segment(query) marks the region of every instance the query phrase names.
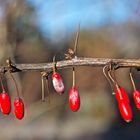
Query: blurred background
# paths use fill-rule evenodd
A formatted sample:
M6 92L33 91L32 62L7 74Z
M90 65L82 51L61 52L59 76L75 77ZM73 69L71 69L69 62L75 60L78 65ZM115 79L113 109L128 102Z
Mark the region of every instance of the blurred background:
M63 60L66 50L73 47L77 29L79 22L81 27L78 48L78 56L108 58L139 58L140 46L140 0L108 0L104 1L100 0L46 0L0 0L0 64L5 66L5 61L9 56L15 63L35 63L52 62L53 55L58 53L57 60ZM47 96L45 103L41 101L41 76L40 72L34 72L14 73L20 92L25 104L25 115L24 119L20 121L15 118L13 114L13 109L9 116L4 116L0 113L0 139L5 140L19 140L23 139L30 140L112 140L125 139L127 140L139 138L140 122L140 113L136 108L132 96L132 87L129 76L129 69L121 69L117 70L116 75L117 80L127 91L131 100L131 104L133 111L133 120L128 124L121 119L115 98L111 93L112 92L108 83L103 75L102 68L84 67L76 67L76 83L80 93L81 99L81 109L77 112L71 112L69 108L68 97L68 91L72 84L72 70L68 69L58 70L61 74L64 80L66 90L64 95L61 96L57 95L52 87L51 75L49 79L49 85L51 93L51 103L49 104ZM13 100L16 96L15 88L10 76L6 74L3 80L4 84L12 99L12 106L13 104ZM139 80L140 82L140 73L133 69L134 78L136 82L137 89L140 89ZM47 95L47 91L44 93Z

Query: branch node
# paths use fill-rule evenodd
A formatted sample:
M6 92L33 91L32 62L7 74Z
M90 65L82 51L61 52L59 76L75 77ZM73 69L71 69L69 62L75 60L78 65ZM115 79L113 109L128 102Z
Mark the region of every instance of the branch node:
M17 72L21 71L21 70L17 68L15 64L14 65L9 57L6 61L7 65L7 67L8 71L13 72ZM7 71L5 67L4 69L5 73Z

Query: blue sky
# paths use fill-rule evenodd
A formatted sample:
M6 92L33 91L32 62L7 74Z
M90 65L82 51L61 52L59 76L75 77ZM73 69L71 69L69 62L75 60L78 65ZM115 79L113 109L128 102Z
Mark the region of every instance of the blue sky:
M125 22L130 20L134 20L135 15L137 15L136 11L138 4L138 0L26 0L29 4L35 8L35 11L37 16L36 20L39 28L42 32L44 35L52 37L61 32L61 33L70 32L74 31L76 29L79 22L81 23L81 28L99 28L108 24L116 24Z

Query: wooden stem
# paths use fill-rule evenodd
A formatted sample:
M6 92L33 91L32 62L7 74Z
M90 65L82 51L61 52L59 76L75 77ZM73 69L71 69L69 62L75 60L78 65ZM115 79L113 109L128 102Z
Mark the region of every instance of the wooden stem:
M99 67L103 67L109 63L112 62L114 65L115 69L124 68L136 68L140 69L140 59L117 59L101 58L92 58L80 57L76 57L71 60L57 61L56 67L58 68L56 69L61 69L74 67L79 66L84 66ZM45 71L49 72L52 71L53 67L54 67L54 63L53 62L51 63L44 63L28 64L15 64L15 66L17 69L18 70L14 69L13 71L11 69L11 72L17 72L34 71ZM6 66L0 66L0 73L6 72L10 69Z

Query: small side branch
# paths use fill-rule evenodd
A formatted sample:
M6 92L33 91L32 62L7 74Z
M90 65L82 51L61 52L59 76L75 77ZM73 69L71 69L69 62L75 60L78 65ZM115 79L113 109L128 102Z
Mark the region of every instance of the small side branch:
M70 68L74 66L87 66L98 67L102 67L106 65L111 62L114 66L115 69L121 68L125 68L129 67L138 68L139 70L140 66L140 59L118 59L102 58L92 58L80 57L76 57L71 60L57 61L57 62L56 66L58 70L59 69ZM43 63L27 64L14 64L18 71L12 71L15 72L36 71L52 71L53 67L53 62L51 63ZM0 73L5 72L8 70L8 67L4 66L1 66L0 69Z

